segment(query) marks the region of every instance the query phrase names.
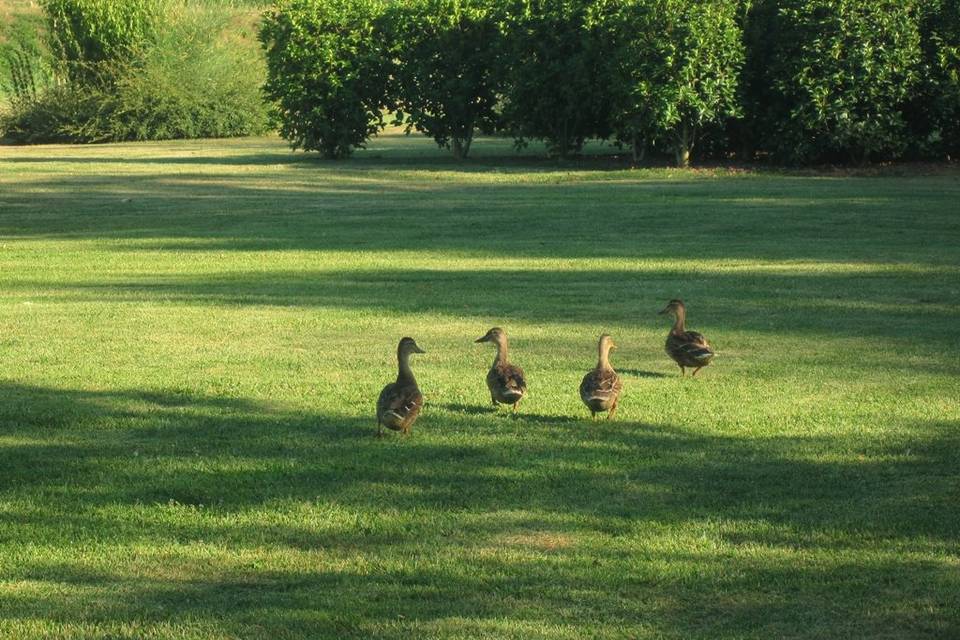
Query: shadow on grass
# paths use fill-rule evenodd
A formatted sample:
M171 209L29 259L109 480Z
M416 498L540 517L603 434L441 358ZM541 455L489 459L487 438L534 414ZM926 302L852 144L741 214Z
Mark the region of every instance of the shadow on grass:
M735 636L759 618L774 635L795 631L815 612L825 629L910 630L913 623L894 614L941 602L923 623L936 632L957 624L955 577L937 563L884 555L886 545L930 550L956 548L960 507L955 500L960 424L946 422L903 426L900 439L862 443L856 452L828 437L743 438L699 435L670 425L590 421L521 414L523 436L510 435L511 419L457 404L429 406L410 438L376 439L371 418L304 414L240 399L209 397L181 391L91 391L52 389L8 382L0 385L0 485L7 505L0 514L0 545L38 544L63 549L109 543L120 564L99 572L73 560L36 558L7 567L5 579L91 587L56 591L56 597L6 591L0 597L0 617L74 621L211 622L240 633L257 629L303 638L317 633L363 636L405 617L384 633L395 636L453 619L492 632L504 619L519 624L547 624L558 612L606 630L628 627L642 616L672 628L702 630L713 637ZM366 569L298 566L268 569L196 561L189 545L263 553L317 553L366 558ZM724 553L642 546L656 531L706 528L728 545ZM854 558L824 567L798 562L792 554L803 549ZM156 575L132 569L145 561L128 554L152 547L166 569ZM490 435L480 444L461 437L481 427ZM703 604L719 592L733 595L730 604ZM93 595L105 590L126 594L117 600ZM756 549L778 549L759 562ZM506 611L494 592L513 601ZM701 579L690 580L686 572L693 566Z
M617 368L617 370L621 375L630 377L654 379L671 377L661 372L657 372L645 370L626 368Z
M944 299L930 304L954 279L952 272L863 275L858 273L780 273L763 271L707 272L695 276L664 269L521 270L488 268L482 270L400 269L235 271L208 276L184 275L94 283L47 282L39 278L20 278L7 284L6 291L26 296L39 292L46 301L80 302L169 302L202 306L258 305L372 310L411 314L434 313L490 319L581 323L601 326L660 325L665 337L670 324L655 314L659 307L682 291L690 306L692 327L704 331L723 355L723 332L734 331L782 336L819 335L846 337L875 336L909 341L912 348L941 353L944 336L956 332L956 308ZM662 373L627 368L620 370L626 375L642 378L661 377ZM602 305L589 304L600 287L612 294ZM791 291L789 300L770 295L771 291Z

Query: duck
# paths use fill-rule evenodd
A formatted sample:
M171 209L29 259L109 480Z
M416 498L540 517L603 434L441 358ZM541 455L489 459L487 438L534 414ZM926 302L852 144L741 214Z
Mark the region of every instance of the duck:
M492 405L496 408L500 404L512 405L514 413L527 391L527 384L523 370L519 367L508 362L508 342L506 333L501 327L493 327L483 337L476 339L475 343L493 342L496 347L496 356L492 365L486 376L486 382L490 392Z
M599 338L598 349L599 356L596 367L584 376L579 389L581 398L583 402L591 412L591 417L595 418L598 412L608 412L607 419L612 419L617 411L619 398L622 388L622 380L609 363L609 354L616 346L610 335L604 334Z
M666 353L680 366L681 372L685 377L686 368L694 367L693 376L702 368L708 365L715 356L715 352L701 333L686 330L685 325L686 310L683 301L678 299L672 299L660 313L660 315L671 314L675 316L675 322L666 339L665 347Z
M408 435L423 406L423 397L410 367L410 355L427 353L418 346L413 338L405 337L400 340L397 348L398 372L396 380L383 388L378 398L376 412L378 427L377 437L383 436L383 427Z

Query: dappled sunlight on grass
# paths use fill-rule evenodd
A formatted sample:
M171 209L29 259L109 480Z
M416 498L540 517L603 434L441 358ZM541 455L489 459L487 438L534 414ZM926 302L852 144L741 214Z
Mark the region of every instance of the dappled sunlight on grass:
M583 638L950 637L960 626L957 481L960 450L960 272L956 169L904 177L786 174L723 167L691 172L660 168L632 170L608 148L563 165L512 150L504 140L480 140L477 158L458 164L417 138L389 135L349 162L332 163L289 152L278 139L0 149L0 636L16 638L449 637ZM412 365L427 401L411 437L374 438L373 400L395 373L395 342L411 334L426 351ZM525 368L531 391L516 413L491 408L482 378L494 354L472 341L496 324L508 329L512 359ZM617 338L613 361L626 383L618 420L591 422L576 392L604 330ZM662 350L670 322L656 313L674 296L687 300L689 327L706 333L719 355L697 378L683 377Z

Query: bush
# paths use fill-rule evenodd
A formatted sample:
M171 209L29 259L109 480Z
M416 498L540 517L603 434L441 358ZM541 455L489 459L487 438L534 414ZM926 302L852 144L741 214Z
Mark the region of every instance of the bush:
M602 70L604 66L603 43L592 23L589 0L514 0L508 4L503 25L506 51L504 113L508 127L521 145L527 137L546 141L550 153L563 157L579 151L587 138L610 136L609 97L607 92L610 86Z
M75 39L89 43L86 47L72 49L83 54L63 62L62 67L75 70L65 75L59 84L30 98L14 100L11 113L0 122L0 129L8 140L21 143L56 142L95 142L253 135L267 130L267 113L259 92L266 72L256 44L228 34L236 16L222 10L227 6L215 1L202 6L182 0L168 0L151 19L156 26L144 40L126 39L121 46L116 35L109 35L106 43L90 44L97 30L91 25L75 24L54 37L59 41ZM110 51L114 57L102 55L95 59L93 53ZM66 0L56 1L60 9L69 4ZM79 7L97 4L81 0ZM77 33L88 33L84 38L75 37Z
M56 59L62 63L69 80L87 83L106 80L101 63L114 62L127 59L135 48L141 47L155 32L155 28L163 13L164 6L161 0L43 0L43 6L47 16L50 46Z
M923 5L921 16L922 80L915 100L911 101L909 112L911 127L918 140L918 146L932 154L947 154L960 155L960 0L931 0Z
M638 146L652 138L660 140L673 151L678 165L687 167L692 152L705 127L739 113L737 89L740 68L743 62L742 34L736 19L737 3L733 0L710 0L694 3L683 0L626 0L615 4L617 11L599 18L600 23L609 25L604 40L615 44L614 50L606 59L613 62L614 70L608 81L612 88L613 120L618 140L632 144L635 159L641 154Z
M226 38L230 15L183 2L169 5L164 18L165 27L155 35L148 46L136 51L130 60L119 64L112 74L114 85L100 95L102 117L90 124L88 139L119 140L137 140L241 136L263 133L267 127L267 111L259 91L265 78L264 64L256 48L235 38Z
M497 108L501 86L500 68L502 49L499 30L492 0L416 0L396 5L389 18L394 59L398 60L394 91L400 117L408 126L429 135L442 147L452 146L454 157L463 158L468 154L475 128L489 133L496 127L498 120Z
M388 53L389 43L384 42L382 24L386 6L382 0L279 0L272 10L266 13L260 28L260 38L266 51L268 74L264 92L274 104L273 113L280 126L281 134L296 148L320 151L326 158L341 158L349 155L355 147L362 147L368 138L383 127L383 108L390 106L387 93L392 64Z
M819 160L851 160L856 162L899 156L911 141L906 128L901 107L917 84L920 56L918 24L913 0L785 0L776 17L779 38L768 59L765 76L773 91L765 143L780 159L792 162Z

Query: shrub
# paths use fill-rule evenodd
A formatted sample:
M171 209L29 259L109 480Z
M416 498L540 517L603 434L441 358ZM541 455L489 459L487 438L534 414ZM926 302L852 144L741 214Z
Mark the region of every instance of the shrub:
M409 3L398 3L391 13L390 20L394 56L397 61L395 92L400 117L408 126L429 135L442 147L452 146L454 157L463 158L468 154L475 129L491 132L498 122L497 109L501 85L500 70L502 46L493 3L489 0L417 0Z
M504 115L509 128L521 145L526 138L545 139L550 153L563 157L580 150L585 140L591 137L607 137L610 133L608 83L602 71L604 60L602 42L592 25L589 0L513 0L508 6L503 24L506 49Z
M382 21L386 6L382 0L280 0L264 17L260 29L260 38L266 51L268 74L264 92L274 104L273 113L280 126L281 135L292 143L292 147L319 151L327 158L345 157L383 127L383 109L389 105L387 92L392 64L388 54L388 43L383 41Z
M897 157L910 142L900 108L917 84L920 57L918 25L913 0L785 0L777 15L779 39L767 62L765 79L775 89L765 144L784 160L795 162L825 159L845 159L859 162L875 158Z
M56 59L62 63L69 79L86 83L107 81L99 64L127 59L134 48L141 47L155 32L155 28L164 8L162 0L42 0L47 19L50 45Z
M909 114L913 131L918 138L917 144L932 153L960 154L960 0L931 0L922 6L921 18L922 78L916 99L911 102Z
M267 129L267 113L259 92L266 72L256 44L228 35L236 15L223 10L227 5L216 1L201 5L183 0L166 0L160 13L152 18L157 26L146 40L128 40L123 45L90 47L78 60L64 62L63 67L83 70L65 75L60 83L29 98L14 100L12 112L0 121L0 129L7 140L23 143L54 142L90 142L231 136L259 134ZM110 50L115 57L102 56L94 61L88 52ZM96 28L75 26L66 32L97 32ZM58 0L57 7L67 6L67 0ZM81 0L76 4L85 6L96 4Z
M609 25L605 40L615 43L614 51L606 58L615 65L608 81L612 87L613 119L618 139L632 144L635 158L640 155L639 145L651 138L658 138L674 151L678 166L687 166L693 149L706 126L738 114L739 105L737 91L738 75L743 62L741 31L736 20L737 2L730 0L706 0L694 3L683 0L626 0L614 4L616 11L599 20Z
M264 64L256 47L239 39L226 37L231 15L185 2L176 2L169 5L164 18L165 28L157 32L148 45L136 50L130 60L120 63L111 74L115 85L100 94L101 117L91 124L87 139L136 140L241 136L261 133L267 129L267 112L259 90L265 78Z

